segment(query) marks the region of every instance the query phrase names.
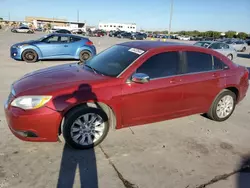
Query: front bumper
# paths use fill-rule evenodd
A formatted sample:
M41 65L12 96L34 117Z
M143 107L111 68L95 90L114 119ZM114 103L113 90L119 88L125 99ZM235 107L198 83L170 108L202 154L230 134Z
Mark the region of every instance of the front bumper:
M30 110L23 110L19 108L13 107L8 104L10 100L8 100L8 101L5 105L5 114L8 125L13 134L18 138L25 141L44 142L56 142L58 138L58 132L60 124L62 120L61 114L58 112L46 107L38 108L40 109Z
M17 60L22 60L21 54L21 50L18 48L14 46L13 45L10 49L10 57Z

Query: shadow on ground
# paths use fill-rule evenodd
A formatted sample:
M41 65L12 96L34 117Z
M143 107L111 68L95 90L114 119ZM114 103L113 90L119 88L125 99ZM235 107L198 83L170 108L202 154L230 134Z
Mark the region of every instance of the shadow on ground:
M250 156L247 156L249 157L243 159L240 167L240 171L237 176L237 188L250 188Z
M237 56L242 58L246 58L250 59L250 54L237 54Z
M60 169L58 181L57 186L57 188L71 188L75 187L74 184L75 178L77 174L77 168L79 171L79 175L81 187L92 188L98 188L98 179L96 161L95 153L94 149L82 150L76 150L71 148L65 144L63 151Z

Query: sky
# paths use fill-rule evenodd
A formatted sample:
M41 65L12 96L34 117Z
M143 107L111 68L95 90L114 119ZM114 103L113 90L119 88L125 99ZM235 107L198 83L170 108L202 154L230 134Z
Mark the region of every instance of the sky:
M152 30L168 30L170 14L170 4L171 0L89 0L0 0L0 16L7 20L10 14L10 20L24 20L26 16L35 16L53 18L63 18L69 21L77 21L77 10L79 10L79 21L86 21L88 25L97 26L99 22L135 23L137 24L137 29ZM174 4L173 8L172 31L189 30L195 30L204 31L209 30L224 31L233 30L239 32L241 31L250 33L250 0L173 0Z

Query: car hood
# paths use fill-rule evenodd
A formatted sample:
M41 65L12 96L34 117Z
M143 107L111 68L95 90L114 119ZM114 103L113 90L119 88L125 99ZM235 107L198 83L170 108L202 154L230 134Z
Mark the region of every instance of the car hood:
M107 80L112 79L112 77L103 76L95 73L91 71L85 70L81 64L80 66L77 62L72 64L69 64L56 66L39 70L27 74L22 77L13 84L13 88L16 96L23 95L33 95L46 94L50 94L59 89L66 88L83 84L87 84L91 86L94 83L101 83Z
M31 41L26 41L14 44L14 46L17 46L26 44L30 45L35 44L40 42L35 40L29 40Z

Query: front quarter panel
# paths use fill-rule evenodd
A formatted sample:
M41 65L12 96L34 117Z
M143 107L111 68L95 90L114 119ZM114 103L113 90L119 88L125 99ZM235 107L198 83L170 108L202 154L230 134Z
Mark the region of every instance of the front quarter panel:
M38 55L38 59L42 58L42 54L40 49L36 46L32 45L28 45L23 47L20 49L20 54L22 54L25 50L30 49L35 50Z

